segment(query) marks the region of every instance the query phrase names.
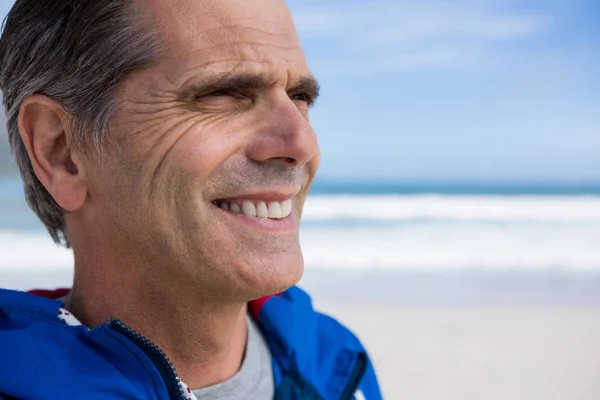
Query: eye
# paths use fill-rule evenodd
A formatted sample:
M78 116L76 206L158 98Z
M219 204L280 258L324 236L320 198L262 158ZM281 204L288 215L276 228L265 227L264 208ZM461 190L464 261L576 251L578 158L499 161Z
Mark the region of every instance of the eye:
M254 98L252 92L242 90L238 88L224 88L222 89L216 89L212 91L207 91L203 93L198 93L194 98L194 105L202 110L206 112L229 111L247 111L254 103Z
M195 96L194 101L197 104L211 106L225 106L234 105L238 106L252 104L253 100L252 95L239 89L228 88L226 89L220 89Z
M295 94L291 94L290 97L293 101L298 101L303 102L311 106L314 102L313 98L309 95L305 93L297 93Z
M303 101L308 102L309 100L307 95L302 93L300 93L296 94L290 95L290 98L293 100Z
M215 91L211 92L206 95L200 97L230 97L238 99L244 98L248 97L245 94L238 90L234 89L220 89Z

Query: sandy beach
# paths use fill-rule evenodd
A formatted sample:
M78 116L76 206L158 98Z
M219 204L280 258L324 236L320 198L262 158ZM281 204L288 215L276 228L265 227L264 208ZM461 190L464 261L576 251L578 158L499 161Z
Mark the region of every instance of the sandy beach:
M419 400L449 399L464 400L521 400L600 400L600 308L511 308L417 307L405 308L397 306L389 307L378 305L346 305L324 302L316 304L320 308L337 317L356 332L369 349L379 375L385 399L398 400L404 399Z
M348 326L359 336L370 352L379 376L385 400L440 400L599 400L600 393L600 278L597 274L497 273L432 274L416 273L351 273L337 274L308 271L301 283L311 294L316 308L336 317Z
M331 273L307 271L301 285L311 293L316 308L337 318L356 332L370 352L379 376L385 399L396 400L482 400L600 400L600 306L598 295L599 276L577 276L549 277L545 275L519 275L510 279L505 275L460 275ZM57 269L1 270L0 285L15 289L68 287L73 274L68 268Z

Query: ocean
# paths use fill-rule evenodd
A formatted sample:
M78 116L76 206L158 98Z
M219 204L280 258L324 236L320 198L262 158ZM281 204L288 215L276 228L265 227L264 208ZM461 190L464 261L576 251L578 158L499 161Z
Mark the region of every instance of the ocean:
M301 239L306 265L304 285L338 299L352 299L352 294L368 286L362 293L377 301L441 303L456 302L476 303L483 298L487 303L600 304L600 186L504 185L476 185L319 182L315 185L306 203L301 230ZM0 184L0 285L21 288L38 283L65 284L70 278L72 261L70 252L54 245L25 203L20 182L15 179L3 178ZM28 281L34 270L39 279Z

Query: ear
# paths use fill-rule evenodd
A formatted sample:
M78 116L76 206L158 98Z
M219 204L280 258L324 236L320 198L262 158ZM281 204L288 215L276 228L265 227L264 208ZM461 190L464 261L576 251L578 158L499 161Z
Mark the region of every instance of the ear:
M33 168L39 180L58 204L66 211L77 211L86 200L88 191L84 167L81 157L70 146L71 141L69 125L69 117L60 104L44 95L36 94L27 98L21 105L18 120L18 127L29 156Z

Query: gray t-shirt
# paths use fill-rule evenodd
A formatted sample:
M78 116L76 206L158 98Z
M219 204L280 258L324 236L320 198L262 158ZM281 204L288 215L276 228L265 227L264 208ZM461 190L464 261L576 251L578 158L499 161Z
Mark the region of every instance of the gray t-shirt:
M272 400L274 397L274 382L272 366L272 358L267 344L260 330L253 319L248 316L248 336L245 356L240 369L236 375L230 379L226 381L216 385L201 389L193 390L194 395L200 400Z

